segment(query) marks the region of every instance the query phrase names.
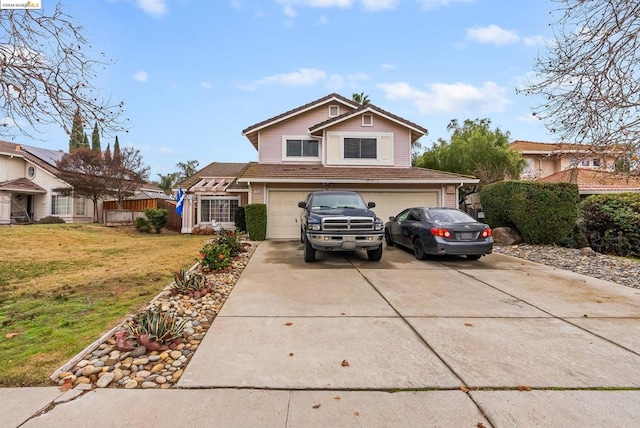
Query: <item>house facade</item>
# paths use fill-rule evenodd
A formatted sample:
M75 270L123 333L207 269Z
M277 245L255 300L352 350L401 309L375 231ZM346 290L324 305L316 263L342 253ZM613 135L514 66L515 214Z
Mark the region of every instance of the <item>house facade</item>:
M527 180L535 180L574 168L603 171L614 171L616 162L624 153L611 150L595 150L589 146L577 144L561 143L554 144L517 140L511 143L510 148L521 153L527 163L520 178Z
M57 151L0 141L0 224L12 224L36 221L48 216L54 216L59 217L70 223L90 223L93 218L93 203L84 197L64 196L54 190L70 186L57 177L58 171L55 163L65 154L61 151Z
M267 239L296 239L300 232L298 201L304 200L309 192L316 190L358 190L367 201L376 203L375 213L384 220L409 206L458 206L458 190L461 185L479 182L474 177L420 168L411 167L411 145L429 132L422 127L371 104L361 105L334 93L248 127L241 132L258 151L258 161L241 164L212 163L180 184L187 194L183 214L183 233L190 233L196 225L207 224L207 220L214 220L224 228L233 227L234 208L250 203L264 203L267 207Z

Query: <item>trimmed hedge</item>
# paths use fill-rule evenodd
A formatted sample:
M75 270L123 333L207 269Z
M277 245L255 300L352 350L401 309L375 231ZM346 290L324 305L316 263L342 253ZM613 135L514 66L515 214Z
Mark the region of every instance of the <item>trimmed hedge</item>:
M492 227L506 226L516 228L526 242L534 244L556 244L572 233L578 218L579 193L577 185L570 183L555 183L520 181L508 181L495 183L483 187L480 193L481 204L485 213L485 221Z
M247 231L249 235L249 239L255 241L261 241L266 238L267 220L267 208L265 204L254 203L256 204L249 204L245 206L245 218Z
M640 193L623 193L621 194L599 195L590 196L581 203L581 229L589 244L594 250L603 253L624 256L640 257Z

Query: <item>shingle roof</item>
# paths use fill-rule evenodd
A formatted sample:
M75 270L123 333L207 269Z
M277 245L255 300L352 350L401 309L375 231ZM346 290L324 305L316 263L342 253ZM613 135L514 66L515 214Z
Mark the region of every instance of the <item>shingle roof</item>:
M52 174L56 176L59 172L55 163L56 158L61 158L64 154L63 152L23 145L4 141L0 141L0 152L9 154L18 155Z
M178 186L184 189L187 189L200 181L203 177L239 177L248 165L247 163L229 163L213 162L206 166L191 176L179 183Z
M623 152L623 148L619 147L606 147L593 146L581 144L569 143L545 143L517 140L516 140L511 143L509 147L513 150L531 154L535 153L546 154L551 154L574 153L578 152L585 153L595 153L612 152L616 151Z
M20 178L8 181L0 182L0 190L29 193L46 193L47 191L43 188L30 180L26 178Z
M540 179L538 181L551 182L570 182L578 185L579 191L582 194L614 192L640 192L640 179L636 176L630 176L625 174L594 170L583 168L571 168Z
M327 182L349 182L360 183L364 182L379 183L384 182L388 183L399 182L432 183L453 182L458 183L463 182L472 183L479 182L475 177L434 170L414 167L408 168L386 167L334 167L318 165L300 164L260 164L252 161L238 180L242 182L258 180L262 181Z

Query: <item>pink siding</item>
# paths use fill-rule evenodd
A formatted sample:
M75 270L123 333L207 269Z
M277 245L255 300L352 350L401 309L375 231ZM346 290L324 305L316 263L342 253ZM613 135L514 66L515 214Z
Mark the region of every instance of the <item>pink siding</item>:
M282 163L282 135L308 135L308 130L310 126L326 121L329 117L329 109L328 104L316 108L279 123L273 126L260 131L259 140L259 163ZM348 111L346 106L340 104L340 113L342 114Z
M454 192L454 194L447 194L445 190L444 197L444 206L447 207L454 208L458 208L458 205L457 196Z
M362 126L362 117L358 116L349 120L337 124L326 131L340 131L363 132L393 132L394 150L394 167L411 167L411 153L410 134L409 130L402 126L379 116L373 115L373 126Z

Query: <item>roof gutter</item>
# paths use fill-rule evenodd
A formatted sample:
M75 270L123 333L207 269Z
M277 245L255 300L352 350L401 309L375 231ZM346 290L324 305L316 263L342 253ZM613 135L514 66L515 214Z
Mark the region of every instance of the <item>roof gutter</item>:
M460 180L459 178L455 179L405 179L401 180L387 179L334 179L318 177L319 178L304 179L282 178L257 178L238 178L237 182L250 183L251 180L260 182L269 183L347 183L347 184L356 183L360 184L365 183L392 184L440 184L444 183L449 184L472 184L479 183L480 179L468 179Z

